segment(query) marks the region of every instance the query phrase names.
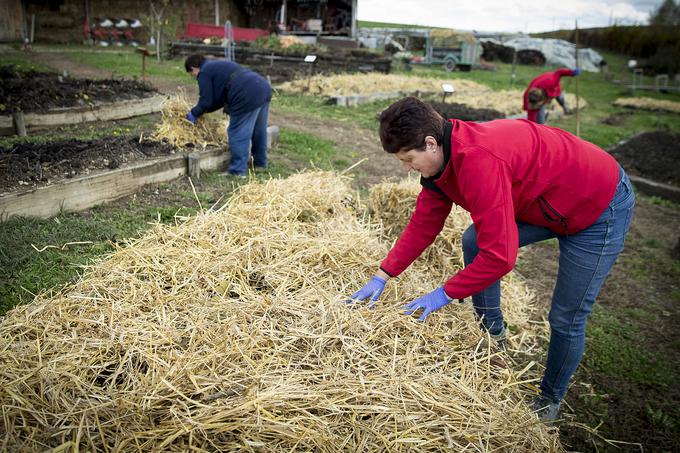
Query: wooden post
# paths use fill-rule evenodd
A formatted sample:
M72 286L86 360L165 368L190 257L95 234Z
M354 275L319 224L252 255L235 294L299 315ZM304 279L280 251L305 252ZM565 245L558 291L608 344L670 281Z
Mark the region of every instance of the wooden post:
M517 53L517 49L513 47L513 55L512 66L511 75L510 86L512 87L514 84L516 76L516 71Z
M21 111L13 112L13 120L16 133L18 136L23 137L27 136L27 133L25 123L24 113Z
M140 53L142 57L142 81L146 81L147 77L146 76L146 60L145 62L146 57L151 55L147 49L143 47L140 47L135 50Z
M191 153L187 157L187 173L189 177L193 180L198 180L200 177L200 155Z
M575 113L576 117L576 133L577 137L580 137L580 120L579 97L579 76L577 76L575 80L576 109ZM576 19L575 22L575 62L576 68L579 68L578 41L578 24Z

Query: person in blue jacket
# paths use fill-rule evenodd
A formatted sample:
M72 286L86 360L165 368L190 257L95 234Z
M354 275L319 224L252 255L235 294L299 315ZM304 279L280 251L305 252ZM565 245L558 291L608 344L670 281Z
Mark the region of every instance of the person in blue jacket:
M224 60L210 60L201 54L192 54L185 61L185 70L197 79L199 87L199 100L185 117L193 123L204 113L224 108L224 112L230 116L229 125L227 129L228 143L231 155L228 171L230 175L245 176L248 170L250 145L252 141L252 154L254 167L267 168L267 128L269 104L272 96L271 86L262 76L233 62Z

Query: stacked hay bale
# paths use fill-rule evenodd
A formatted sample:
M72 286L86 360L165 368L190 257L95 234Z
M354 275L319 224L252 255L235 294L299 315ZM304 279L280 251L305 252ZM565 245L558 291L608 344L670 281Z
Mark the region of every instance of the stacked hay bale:
M185 94L181 91L176 95L169 98L164 102L161 112L161 120L156 125L154 133L151 138L157 141L165 141L178 148L182 148L189 144L200 146L204 148L209 145L219 145L225 143L225 132L229 120L218 121L207 115L201 115L194 125L185 117L193 106L188 101Z
M370 222L344 178L330 173L317 172L243 186L223 209L199 215L177 226L157 225L153 231L90 268L80 280L51 297L38 297L34 303L10 311L0 323L0 402L3 416L2 445L4 450L175 451L342 451L482 450L549 451L561 450L556 433L542 425L523 403L518 373L491 365L494 352L477 347L482 335L471 318L469 307L454 305L431 316L425 324L400 314L401 305L439 282L429 273L412 272L390 285L376 309L347 305L343 300L372 274L388 247L377 224Z

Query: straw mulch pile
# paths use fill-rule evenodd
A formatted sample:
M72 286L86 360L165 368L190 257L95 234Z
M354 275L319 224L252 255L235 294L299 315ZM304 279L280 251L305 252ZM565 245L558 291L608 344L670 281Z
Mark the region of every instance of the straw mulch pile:
M178 148L182 148L189 144L205 148L209 145L221 146L226 140L225 132L228 124L228 120L217 121L212 115L201 115L194 125L185 117L193 106L187 99L185 94L181 91L175 96L171 97L164 102L161 112L161 119L156 125L154 133L151 138L157 141L166 141Z
M176 226L161 226L87 270L82 279L51 297L38 297L32 304L11 310L0 323L0 398L3 420L0 448L5 451L35 450L142 451L418 451L450 449L457 451L560 451L557 433L541 424L523 402L522 373L493 365L494 351L479 346L482 335L474 323L469 305L452 304L421 323L400 313L401 305L442 283L438 275L410 271L389 285L376 309L348 306L342 301L372 275L388 247L378 224L372 222L343 177L319 171L242 187L223 209L199 215Z
M310 79L302 78L283 83L279 87L282 91L294 93L307 93L324 96L361 95L376 93L396 92L405 93L426 92L442 93L441 83L452 83L457 91L463 92L485 90L484 86L472 81L460 79L454 80L444 80L422 77L400 75L392 74L368 73L366 74L347 74L327 75L319 74L314 76ZM308 81L310 87L307 91Z
M634 108L657 111L666 111L674 113L680 113L680 102L643 97L631 97L627 98L619 98L614 101L614 105L624 107Z
M493 109L499 111L507 116L520 114L523 113L522 106L523 92L519 90L505 90L495 91L487 88L479 92L472 92L456 93L446 97L445 102L455 102L464 104L470 108L483 109ZM562 114L562 108L555 102L551 102L547 108L553 116ZM576 105L576 96L570 93L564 93L566 104L573 110ZM587 101L581 97L579 100L579 109L582 110L587 107Z
M522 100L523 92L519 90L505 90L495 91L481 84L466 79L444 80L422 77L387 74L368 73L370 74L344 74L329 76L317 75L309 79L303 78L283 83L278 87L283 91L293 93L308 93L326 97L352 95L366 95L380 93L397 93L401 95L426 94L442 94L441 83L451 83L455 89L455 93L446 97L446 102L454 102L478 109L484 108L497 110L508 116L522 113ZM575 95L566 93L567 106L575 107ZM587 102L581 97L579 104L581 109L586 108ZM555 108L554 104L549 108Z

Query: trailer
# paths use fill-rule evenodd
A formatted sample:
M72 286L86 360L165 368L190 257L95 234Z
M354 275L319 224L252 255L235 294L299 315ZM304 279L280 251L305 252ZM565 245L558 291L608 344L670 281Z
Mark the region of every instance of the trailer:
M463 71L469 71L473 66L478 65L483 50L481 45L477 39L470 33L453 30L443 29L434 29L429 32L426 38L425 58L420 63L427 64L443 64L444 68L449 72L453 71L457 68Z

